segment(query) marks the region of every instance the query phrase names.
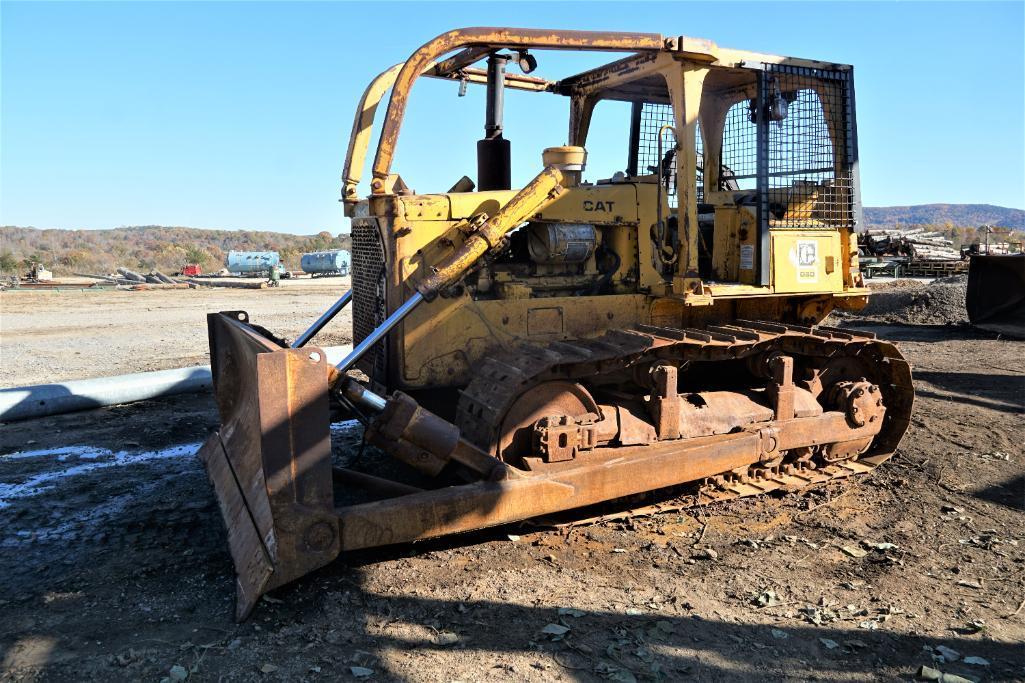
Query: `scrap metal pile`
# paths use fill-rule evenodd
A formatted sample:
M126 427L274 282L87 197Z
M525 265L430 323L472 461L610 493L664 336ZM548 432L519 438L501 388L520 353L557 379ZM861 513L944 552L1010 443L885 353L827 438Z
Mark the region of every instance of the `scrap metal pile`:
M953 248L953 241L946 238L939 232L920 227L907 229L896 228L874 229L858 234L858 245L861 271L869 278L878 273L895 277L909 276L920 277L942 277L956 275L968 271L968 262L963 253Z
M236 282L232 281L222 282L212 281L208 279L197 280L198 274L190 277L188 272L182 275L169 276L158 270L153 270L144 274L122 267L118 267L115 272L105 275L98 275L82 273L78 273L74 275L96 279L115 286L126 286L132 290L159 289L193 289L203 286L230 287L234 288L257 289L267 287L265 282Z
M146 274L142 274L124 267L118 267L115 272L107 275L75 274L84 277L88 277L105 281L117 285L135 286L144 284L159 285L188 288L189 284L185 281L177 280L157 270L152 270Z

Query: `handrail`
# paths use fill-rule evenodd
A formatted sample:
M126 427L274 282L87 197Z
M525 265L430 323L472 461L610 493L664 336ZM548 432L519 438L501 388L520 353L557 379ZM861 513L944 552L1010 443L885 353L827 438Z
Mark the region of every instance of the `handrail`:
M658 241L657 257L663 265L668 266L674 265L679 257L679 252L672 249L673 257L667 260L665 256L666 244L666 226L663 220L662 200L663 192L662 188L665 171L663 167L664 162L662 141L664 132L672 131L675 142L673 148L674 154L678 154L680 147L676 128L670 124L664 124L659 129L657 136L657 160L656 177L657 181L656 206L656 230Z

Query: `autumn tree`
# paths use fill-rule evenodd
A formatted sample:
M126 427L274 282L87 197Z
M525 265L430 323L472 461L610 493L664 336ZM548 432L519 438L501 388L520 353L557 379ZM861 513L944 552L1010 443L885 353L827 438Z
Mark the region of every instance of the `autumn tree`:
M211 256L208 251L195 244L188 244L184 250L184 256L186 263L194 263L203 266L208 266L211 260Z

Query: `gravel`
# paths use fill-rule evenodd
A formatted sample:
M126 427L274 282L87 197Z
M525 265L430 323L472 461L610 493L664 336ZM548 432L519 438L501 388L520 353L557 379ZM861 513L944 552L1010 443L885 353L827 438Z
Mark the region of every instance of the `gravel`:
M898 280L879 287L874 287L867 306L859 312L838 314L844 318L896 324L923 325L958 325L968 323L965 301L967 286L967 275L960 275L927 282L908 280Z
M294 338L322 314L350 285L349 278L285 280L280 288L253 290L204 287L196 290L0 292L0 359L0 388L208 364L207 313L228 310L247 310L253 321L287 338ZM351 341L351 307L347 307L312 342L319 346L343 345Z

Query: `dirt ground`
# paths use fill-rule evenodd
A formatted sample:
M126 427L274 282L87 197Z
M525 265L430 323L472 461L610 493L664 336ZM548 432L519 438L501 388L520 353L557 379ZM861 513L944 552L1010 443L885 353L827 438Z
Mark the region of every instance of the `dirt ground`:
M253 321L289 339L297 336L351 286L348 277L326 278L283 280L280 288L249 290L212 287L188 290L117 291L73 288L59 291L21 290L0 292L0 387L25 385L208 364L206 313L227 310L248 310ZM351 312L346 308L315 340L321 346L343 345L351 341Z
M895 340L914 366L917 399L912 426L895 458L866 478L795 494L741 500L690 511L568 528L509 527L432 542L355 553L264 598L247 623L233 622L233 570L212 493L193 451L218 422L211 397L186 396L5 425L0 436L0 680L284 680L561 681L764 680L913 680L922 665L977 681L1025 681L1025 343L996 338L959 324L896 324L849 317L840 322ZM202 363L203 313L220 308L248 308L255 320L292 335L315 313L287 285L279 292L224 292L182 301L180 292L115 294L113 301L20 293L3 295L3 384L49 373L85 376L108 369L163 367L175 352ZM332 431L336 457L353 453L360 429L344 423ZM42 366L16 367L41 348L36 338L55 349ZM334 291L318 287L319 308L332 301ZM173 337L173 328L191 330L186 338Z

